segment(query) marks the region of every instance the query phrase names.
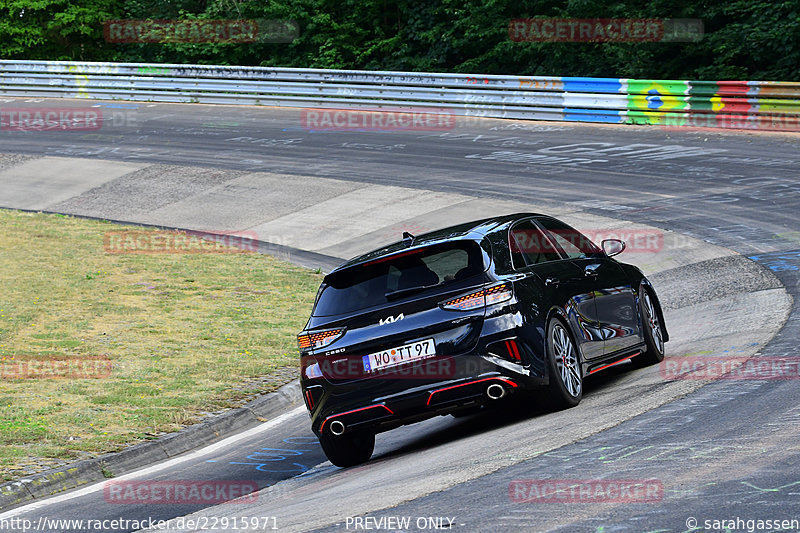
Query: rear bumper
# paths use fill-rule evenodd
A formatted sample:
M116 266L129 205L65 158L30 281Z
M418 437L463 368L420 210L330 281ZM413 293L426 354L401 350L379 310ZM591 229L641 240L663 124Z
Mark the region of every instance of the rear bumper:
M464 355L451 358L454 362L453 366L441 365L437 368L448 368L448 376L437 376L433 379L419 379L414 375L392 379L388 377L377 377L344 384L336 384L322 380L303 380L302 384L306 403L312 417L312 430L318 435L330 431L333 423L334 431L340 431L342 423L346 431L368 431L377 433L435 416L448 414L464 408L494 402L498 397L536 388L548 382L544 377L531 375L530 370L519 364L503 360L495 356Z

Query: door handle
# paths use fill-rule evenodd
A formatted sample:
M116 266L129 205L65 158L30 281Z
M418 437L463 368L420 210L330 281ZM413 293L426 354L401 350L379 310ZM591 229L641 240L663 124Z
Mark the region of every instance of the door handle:
M560 282L558 278L546 278L544 282L546 286L558 286Z
M591 277L596 276L598 275L597 270L600 266L600 264L590 264L585 267L584 271L584 275L587 277Z

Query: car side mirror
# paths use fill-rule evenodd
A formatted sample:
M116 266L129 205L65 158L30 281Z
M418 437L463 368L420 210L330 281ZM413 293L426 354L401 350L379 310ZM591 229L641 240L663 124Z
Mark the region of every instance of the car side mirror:
M625 242L621 240L617 239L604 239L601 244L604 252L608 257L611 257L619 254L625 250L626 246Z

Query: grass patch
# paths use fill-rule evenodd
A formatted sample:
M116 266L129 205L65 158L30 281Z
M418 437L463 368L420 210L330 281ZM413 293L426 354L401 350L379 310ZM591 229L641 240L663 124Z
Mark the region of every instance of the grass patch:
M274 390L298 367L295 335L304 326L322 275L257 253L135 254L111 254L104 251L104 233L130 229L116 224L54 215L27 213L0 209L0 438L0 480L13 479L54 461L101 454L178 429L216 411L242 404L256 394ZM110 374L94 371L96 377L42 378L38 375L19 376L20 363L52 366L54 361L94 360L110 361Z

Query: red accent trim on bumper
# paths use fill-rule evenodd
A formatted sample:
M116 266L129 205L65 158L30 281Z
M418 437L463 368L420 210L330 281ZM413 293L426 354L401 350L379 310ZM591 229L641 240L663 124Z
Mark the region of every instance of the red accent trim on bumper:
M382 404L374 405L356 409L349 411L332 415L326 418L323 422L320 427L320 432L322 432L326 423L331 419L361 411L376 408L382 408L387 410L390 414L394 415L394 413L391 409L386 406Z
M592 370L589 373L590 375L596 372L615 365L625 361L629 360L638 355L642 352L638 352L634 354L627 356L617 361L600 367Z
M515 340L509 340L505 342L508 348L508 349L512 356L516 361L521 362L521 358L518 349L517 344Z
M508 379L497 377L492 377L455 385L435 390L436 391L431 392L427 401L426 405L430 407L430 402L434 395L440 392L456 388L465 386L472 385L486 381L501 381L515 388L519 386L512 381Z
M311 394L309 390L305 391L305 395L307 400L309 410L313 410L314 406L313 396Z

